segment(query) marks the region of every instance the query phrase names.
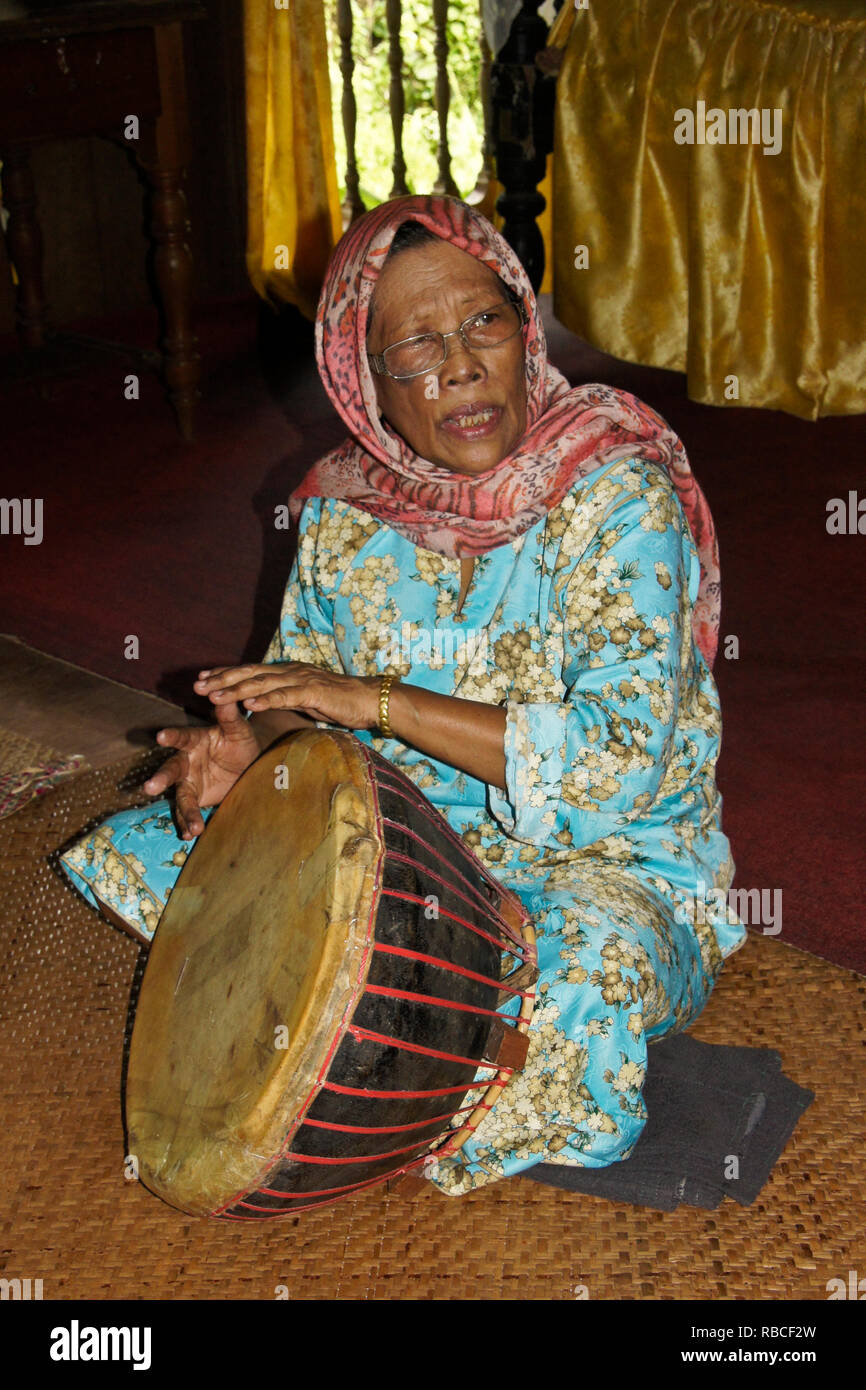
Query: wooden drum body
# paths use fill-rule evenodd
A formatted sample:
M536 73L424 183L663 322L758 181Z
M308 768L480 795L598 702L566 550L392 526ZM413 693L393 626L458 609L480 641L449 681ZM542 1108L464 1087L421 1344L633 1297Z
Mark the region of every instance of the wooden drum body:
M127 1081L129 1146L144 1185L184 1212L246 1220L271 1218L319 1206L421 1164L434 1146L438 1155L456 1152L523 1060L533 997L535 953L531 922L519 899L497 882L407 776L347 732L310 729L290 734L258 759L215 812L178 878L152 944L136 1014ZM452 1122L482 1065L491 1073L485 1100L458 1131ZM497 1004L517 995L521 1015L503 1022Z

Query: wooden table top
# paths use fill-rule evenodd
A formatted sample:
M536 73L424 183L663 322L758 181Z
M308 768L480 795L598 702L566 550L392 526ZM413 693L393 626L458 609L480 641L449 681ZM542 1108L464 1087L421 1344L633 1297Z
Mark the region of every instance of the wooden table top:
M0 0L0 40L52 38L76 33L103 32L113 29L157 25L204 18L207 12L199 0L44 0Z

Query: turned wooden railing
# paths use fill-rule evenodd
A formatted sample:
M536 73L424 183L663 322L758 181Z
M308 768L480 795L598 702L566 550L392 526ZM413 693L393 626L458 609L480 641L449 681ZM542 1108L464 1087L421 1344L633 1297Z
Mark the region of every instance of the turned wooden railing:
M545 199L536 189L544 177L547 155L552 148L555 76L535 60L544 47L549 28L537 12L541 0L525 0L498 55L492 55L482 28L480 90L484 124L481 166L474 188L464 198L472 205L485 204L495 175L504 190L496 200L496 211L504 218L503 233L522 260L537 291L544 273L544 244L535 219L545 208ZM336 13L340 46L339 67L342 82L341 114L347 154L344 175L343 226L347 227L367 210L361 196L356 151L358 115L353 83L355 63L352 52L353 17L351 0L337 0ZM431 19L435 32L434 50L436 65L435 99L438 127L437 159L438 173L431 192L461 196L452 175L448 131L450 99L447 23L449 0L431 0ZM403 151L404 98L401 0L386 0L389 76L389 104L393 140L391 198L408 193L406 164Z

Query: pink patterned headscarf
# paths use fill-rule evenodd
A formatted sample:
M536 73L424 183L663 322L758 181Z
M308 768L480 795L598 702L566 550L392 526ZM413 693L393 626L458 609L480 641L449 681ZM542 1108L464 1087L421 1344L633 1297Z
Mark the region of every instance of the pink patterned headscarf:
M693 615L694 637L711 667L718 645L720 594L718 551L712 516L678 437L660 416L633 395L598 383L571 388L563 375L548 362L545 333L529 278L515 253L487 219L462 202L444 195L403 196L381 204L351 225L333 252L319 301L316 322L316 363L329 397L350 431L350 437L317 462L289 498L291 516L298 519L305 497L343 498L384 522L418 546L452 558L474 556L504 545L525 532L563 498L576 480L615 460L641 457L667 467L693 534L701 565L700 589ZM435 234L485 263L522 297L529 319L523 330L527 401L526 431L513 452L488 471L469 477L419 457L380 417L373 375L367 359L366 328L372 294L398 225L407 219L416 220Z

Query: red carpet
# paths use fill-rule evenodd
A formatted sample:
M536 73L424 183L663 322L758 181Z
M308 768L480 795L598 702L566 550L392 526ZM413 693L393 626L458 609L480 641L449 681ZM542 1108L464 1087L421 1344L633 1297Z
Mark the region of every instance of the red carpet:
M124 400L123 378L133 368L121 358L106 357L84 371L43 381L8 380L16 366L14 342L0 342L4 496L44 499L44 540L26 547L21 536L0 537L6 561L0 608L0 630L81 666L201 710L189 691L194 672L204 665L261 657L277 621L290 555L288 533L274 529L274 511L313 460L344 436L312 365L311 326L292 318L277 323L265 309L257 342L257 307L246 302L210 305L197 318L206 377L195 445L182 444L157 380L142 375L140 401ZM715 517L722 551L722 641L715 672L723 699L724 737L719 776L740 889L782 890L782 939L866 974L866 935L860 901L866 825L862 796L866 744L863 591L866 580L866 536L827 534L827 501L861 487L866 429L864 417L834 418L812 424L775 412L698 406L686 399L681 375L625 365L588 348L550 319L551 357L573 382L599 380L634 391L664 415L681 435ZM150 347L151 324L99 325L107 338L133 335ZM739 639L739 659L724 659L726 635ZM130 635L139 638L138 660L123 656Z

